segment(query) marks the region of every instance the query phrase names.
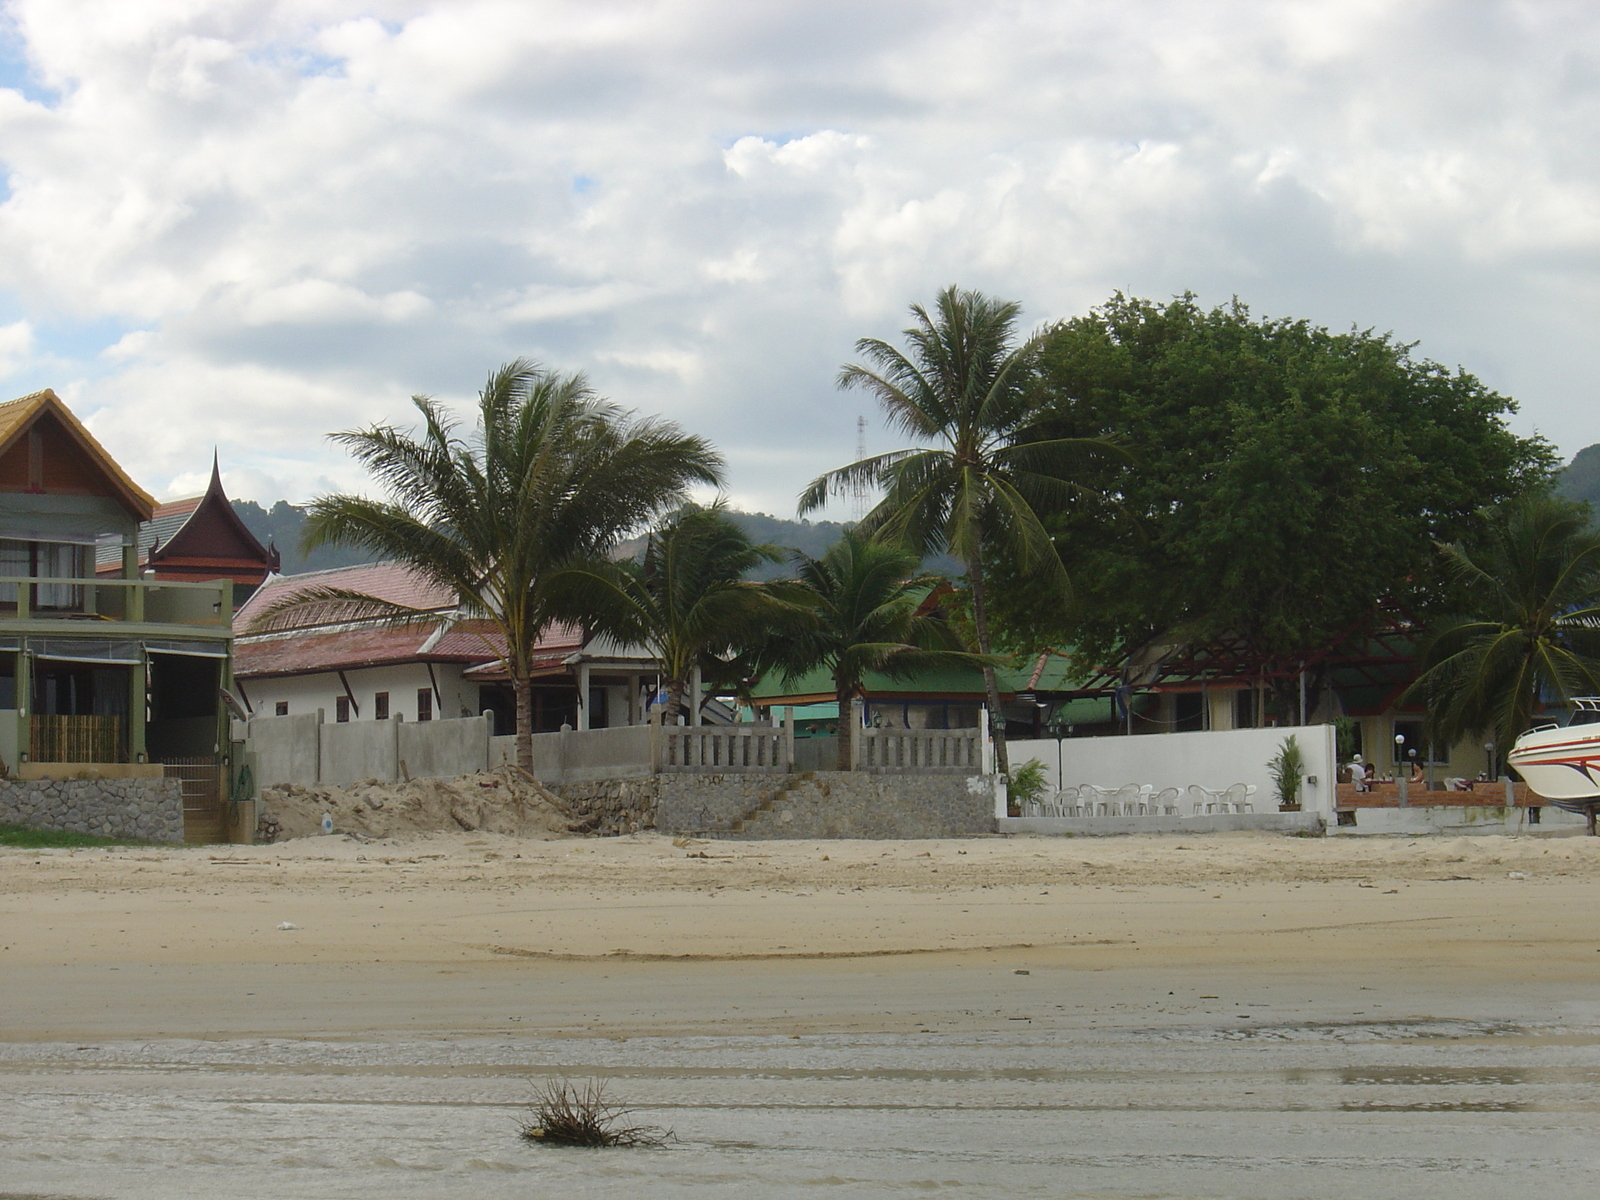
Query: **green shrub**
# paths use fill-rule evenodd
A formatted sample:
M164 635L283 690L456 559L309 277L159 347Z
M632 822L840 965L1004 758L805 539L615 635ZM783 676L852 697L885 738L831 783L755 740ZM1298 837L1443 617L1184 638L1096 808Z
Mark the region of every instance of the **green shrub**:
M1017 805L1035 801L1045 789L1047 780L1045 765L1035 757L1013 769L1008 779L1010 800Z
M1304 773L1304 758L1295 735L1290 735L1281 743L1278 753L1267 763L1280 804L1294 805L1299 803L1299 795Z

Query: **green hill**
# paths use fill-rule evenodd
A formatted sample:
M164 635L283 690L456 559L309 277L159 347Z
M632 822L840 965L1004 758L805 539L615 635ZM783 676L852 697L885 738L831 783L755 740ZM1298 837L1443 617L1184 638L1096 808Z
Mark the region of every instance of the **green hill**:
M372 562L375 556L365 551L340 547L324 547L305 555L300 548L305 519L305 509L280 500L267 510L255 501L236 501L232 504L244 523L263 544L274 543L282 556L282 572L287 575ZM846 526L838 522L782 519L768 514L733 511L728 514L756 541L802 551L813 557L819 557L838 540ZM961 574L961 566L952 559L941 557L926 560L925 568L952 576ZM790 572L790 563L771 564L752 573L752 578L763 580L782 577ZM619 546L619 558L636 554L643 550L644 540L641 536Z
M1559 494L1568 498L1588 503L1595 514L1600 515L1600 443L1579 451L1568 466L1558 476L1556 489Z

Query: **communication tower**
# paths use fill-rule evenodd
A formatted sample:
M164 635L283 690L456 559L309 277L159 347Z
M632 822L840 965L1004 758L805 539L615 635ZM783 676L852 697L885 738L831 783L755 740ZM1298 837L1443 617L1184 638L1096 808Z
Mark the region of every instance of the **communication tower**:
M859 522L865 517L868 505L868 487L866 481L858 478L852 486L852 513L854 521ZM866 443L867 418L862 415L857 418L857 446L856 463L867 458Z

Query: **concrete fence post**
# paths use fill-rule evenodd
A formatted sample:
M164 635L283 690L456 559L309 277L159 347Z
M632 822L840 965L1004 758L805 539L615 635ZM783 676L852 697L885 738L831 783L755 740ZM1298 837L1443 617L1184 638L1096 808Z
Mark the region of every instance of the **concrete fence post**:
M860 698L853 698L850 703L850 711L849 715L851 739L851 757L850 766L852 771L860 770L866 734L864 719L864 701Z
M795 722L793 706L785 706L783 712L783 733L782 738L784 761L784 768L786 773L793 773L796 759L795 750Z
M483 729L482 752L482 769L486 771L493 767L492 754L493 722L491 717L487 713L479 715L478 719Z
M573 732L572 726L563 723L559 732L557 760L558 766L558 781L566 782L570 751L569 742Z
M660 710L656 709L651 712L648 717L649 733L649 748L651 769L652 775L661 773L663 765L663 734Z
M322 735L325 718L325 710L320 707L316 710L316 722L313 740L313 783L318 784L322 783L323 773L322 763L323 759Z

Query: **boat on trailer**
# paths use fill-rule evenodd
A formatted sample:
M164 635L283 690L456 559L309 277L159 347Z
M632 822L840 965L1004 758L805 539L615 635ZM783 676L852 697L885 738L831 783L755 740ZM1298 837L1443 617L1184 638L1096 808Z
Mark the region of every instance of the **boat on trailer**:
M1549 723L1537 726L1519 737L1506 759L1533 791L1556 806L1574 812L1587 814L1600 804L1600 697L1579 697L1572 700L1573 710L1566 724Z

